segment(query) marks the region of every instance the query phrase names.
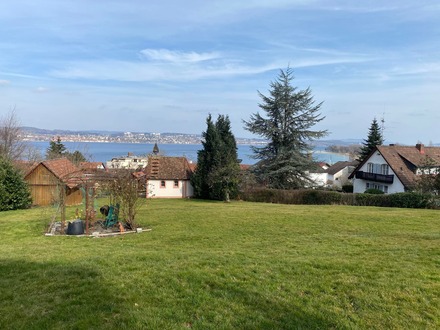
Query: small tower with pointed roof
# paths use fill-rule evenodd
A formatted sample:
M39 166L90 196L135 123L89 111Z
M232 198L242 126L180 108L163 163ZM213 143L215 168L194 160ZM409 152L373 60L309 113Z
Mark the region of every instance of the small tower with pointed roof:
M153 153L156 157L159 153L159 148L157 144L156 142L153 148Z

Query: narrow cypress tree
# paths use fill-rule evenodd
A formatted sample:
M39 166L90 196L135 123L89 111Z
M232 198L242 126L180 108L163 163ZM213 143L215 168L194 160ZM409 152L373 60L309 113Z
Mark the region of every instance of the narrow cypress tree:
M208 199L210 190L207 178L214 164L218 163L219 153L219 138L210 114L206 119L207 126L207 130L202 133L203 140L202 143L203 148L197 152L197 166L191 180L194 188L194 196L198 198Z
M203 148L198 151L197 167L191 181L194 188L194 193L195 197L207 199L227 200L231 197L236 197L238 189L238 180L239 166L237 158L237 150L235 138L231 131L229 117L220 115L215 124L210 114L207 119L207 131L202 133L204 140L202 143Z
M230 121L228 116L219 115L215 125L220 140L219 151L219 163L215 166L213 168L209 178L212 185L211 194L211 198L214 199L229 201L230 198L235 198L238 194L238 186L239 168L236 140L231 130Z
M360 150L360 154L358 159L359 161L363 161L372 151L376 146L384 144L383 143L383 138L381 130L377 121L376 118L374 118L369 129L368 138L363 140L363 145Z

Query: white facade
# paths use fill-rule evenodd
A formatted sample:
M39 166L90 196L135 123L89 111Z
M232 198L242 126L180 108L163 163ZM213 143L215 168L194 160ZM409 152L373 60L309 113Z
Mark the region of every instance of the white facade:
M110 161L107 161L106 166L107 168L112 169L134 169L132 170L144 168L148 165L148 159L146 158L133 155L129 154L128 156L124 157L120 157L114 158Z
M327 185L328 177L328 173L324 172L322 173L309 173L308 175L310 179L314 182L315 186L322 187L326 186Z
M381 190L389 194L394 193L405 192L405 187L382 156L378 150L368 159L357 171L387 175L394 175L393 183L387 183L371 181L363 179L358 179L354 176L353 183L353 193L364 193L366 189L375 188Z
M332 175L330 173L328 176L328 182L334 187L342 188L342 186L350 182L350 179L348 179L349 176L353 171L355 167L353 166L346 166L344 168Z
M193 196L193 188L189 180L147 180L147 198L185 198Z

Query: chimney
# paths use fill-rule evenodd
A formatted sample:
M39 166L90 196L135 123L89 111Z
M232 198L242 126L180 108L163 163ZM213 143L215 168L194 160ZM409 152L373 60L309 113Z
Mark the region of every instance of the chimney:
M420 143L416 144L417 151L418 149L420 153L421 154L425 154L424 145Z

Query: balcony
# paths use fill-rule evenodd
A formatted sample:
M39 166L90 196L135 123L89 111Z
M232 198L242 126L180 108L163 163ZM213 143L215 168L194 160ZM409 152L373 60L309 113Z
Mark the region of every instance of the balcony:
M355 175L356 178L359 179L367 180L377 182L387 183L392 184L394 179L394 175L386 175L374 173L365 172L361 171L357 171Z

